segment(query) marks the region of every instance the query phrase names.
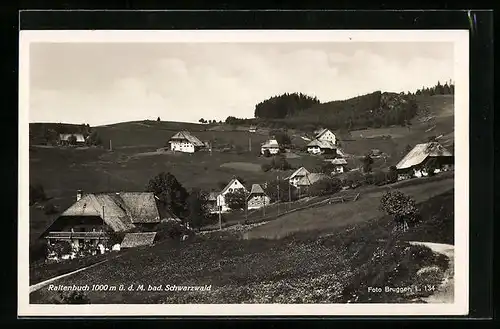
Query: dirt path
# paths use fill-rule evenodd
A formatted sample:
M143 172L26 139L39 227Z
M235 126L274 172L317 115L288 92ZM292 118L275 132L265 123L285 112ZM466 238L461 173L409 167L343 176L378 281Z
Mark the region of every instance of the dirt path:
M422 299L428 303L454 303L454 245L436 243L424 242L411 241L410 244L417 245L421 245L425 246L429 248L435 252L445 255L449 260L449 268L445 271L443 280L440 286L438 287L436 292L432 295Z

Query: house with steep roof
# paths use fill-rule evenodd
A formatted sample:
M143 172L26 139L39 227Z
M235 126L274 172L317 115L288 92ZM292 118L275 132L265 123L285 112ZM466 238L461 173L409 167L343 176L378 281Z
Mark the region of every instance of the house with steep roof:
M180 131L171 137L169 141L171 151L176 151L188 153L193 153L205 147L205 143L204 143L194 135L187 131Z
M85 144L86 140L83 134L79 133L72 133L68 134L59 134L59 143L62 145L70 145L71 143L71 139L74 138L75 145L80 145Z
M334 142L330 141L316 139L307 144L307 151L311 154L336 154L337 147L336 146Z
M269 204L270 202L270 198L265 192L263 188L258 184L253 184L250 192L247 198L247 201L248 209L258 209Z
M403 179L409 177L420 177L428 175L427 168L430 161L434 161L434 173L448 170L453 166L454 160L453 154L437 142L430 142L418 144L396 165L400 179Z
M328 177L328 175L321 173L308 173L299 180L297 181L296 186L297 188L302 189L306 189L313 184L323 179L329 178Z
M336 174L343 173L345 170L346 165L347 167L347 161L343 158L336 158L332 159L325 159L324 161L329 163L333 165L333 170L332 174Z
M82 244L90 243L95 244L109 239L108 232L126 232L132 229L145 230L154 229L160 222L168 220L178 220L178 218L168 210L166 205L162 202L151 192L127 192L105 193L92 193L84 194L78 190L76 202L63 212L55 220L41 236L50 241L67 241L72 243L77 247Z
M330 142L334 144L332 145L336 145L336 143L337 139L335 134L330 130L325 128L326 129L321 129L318 131L316 131L315 139L321 141Z
M288 180L290 184L296 187L297 187L297 183L304 177L310 173L306 168L302 167L299 168L289 176L284 179L287 180Z
M261 154L264 154L267 149L271 155L278 154L280 151L280 146L276 139L270 139L261 145Z
M221 192L217 194L217 208L222 212L226 212L231 210L227 204L225 198L225 197L228 193L232 193L236 191L237 190L241 190L245 192L246 193L248 193L248 191L245 187L237 178L233 178L224 188Z

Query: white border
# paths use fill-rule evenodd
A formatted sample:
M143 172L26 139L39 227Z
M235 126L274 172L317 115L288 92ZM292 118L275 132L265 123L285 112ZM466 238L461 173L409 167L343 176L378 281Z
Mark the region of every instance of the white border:
M469 211L468 207L469 167L469 31L465 30L281 30L232 30L216 31L212 30L184 31L111 31L99 30L97 31L20 31L19 92L19 134L18 251L18 316L161 316L197 316L290 315L296 316L307 315L347 315L370 316L401 315L468 315L469 237ZM29 143L28 139L29 119L29 48L31 42L125 42L129 43L160 42L228 42L407 42L454 42L455 120L455 281L454 304L252 304L197 304L195 308L191 305L134 305L130 304L80 305L43 305L29 304L29 251L26 245L29 238L29 207L27 201L29 197Z

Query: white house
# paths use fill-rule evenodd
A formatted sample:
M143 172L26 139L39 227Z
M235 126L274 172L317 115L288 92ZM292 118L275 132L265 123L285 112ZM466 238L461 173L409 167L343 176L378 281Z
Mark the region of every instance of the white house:
M249 132L251 133L255 133L257 128L255 127L257 126L252 126L249 128Z
M318 131L315 137L315 139L322 141L330 142L334 144L332 145L336 145L337 144L336 140L336 136L333 132L328 129L322 129Z
M241 189L247 193L248 193L248 191L245 187L238 179L234 178L226 185L226 186L217 196L217 205L219 209L221 209L222 212L226 212L232 210L227 206L225 198L226 194L234 192L236 190Z
M310 174L310 172L306 169L304 167L300 167L302 168L297 169L292 175L286 178L285 179L289 181L290 184L296 187L299 181L306 176Z
M328 162L334 165L334 171L331 173L334 174L343 173L345 170L345 166L347 165L347 161L345 159L341 158L337 158L333 159L327 159L323 161Z
M193 153L206 146L205 144L195 136L190 133L191 132L185 131L180 131L170 138L169 143L170 143L170 147L172 151L176 151L188 153Z
M280 146L276 139L271 139L261 145L261 154L264 154L265 150L267 150L271 153L269 154L278 154L280 149Z
M74 137L75 145L84 144L86 140L82 133L75 133L73 134L59 134L59 140L61 144L66 145L67 145L71 143L71 138Z
M307 151L312 154L335 154L337 149L334 143L335 142L316 139L307 144Z

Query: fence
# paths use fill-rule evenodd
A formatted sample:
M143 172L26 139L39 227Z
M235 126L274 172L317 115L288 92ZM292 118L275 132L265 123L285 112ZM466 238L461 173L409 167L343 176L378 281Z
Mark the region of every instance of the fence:
M300 200L295 202L274 204L273 203L272 208L276 208L269 211L269 215L265 216L263 215L259 217L257 213L263 212L262 208L251 213L253 214L257 214L246 220L240 220L244 224L255 224L270 221L297 211L323 206L327 204L331 204L349 202L354 202L358 200L360 196L360 192L355 194L345 194L341 195L324 197L319 197L313 198L308 201L307 200L305 205L299 206ZM277 206L285 206L287 203L291 206L297 206L294 208L290 208L281 212L277 213ZM221 226L222 228L226 228L240 224L239 222L231 222ZM213 227L206 227L200 231L211 231L218 230L218 228ZM310 203L309 201L314 200L318 200L316 199L321 198L321 200Z

